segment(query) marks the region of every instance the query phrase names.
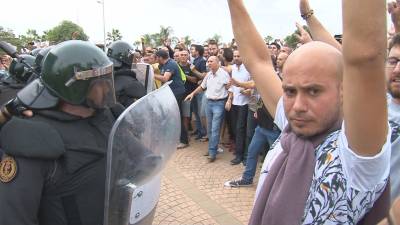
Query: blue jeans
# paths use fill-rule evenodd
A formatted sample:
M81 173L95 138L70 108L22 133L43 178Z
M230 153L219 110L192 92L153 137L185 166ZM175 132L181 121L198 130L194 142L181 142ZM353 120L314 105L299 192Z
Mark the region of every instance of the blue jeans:
M255 131L255 129L257 126L257 121L254 116L254 112L253 111L249 109L248 112L247 116L246 133L245 151L244 156L244 160L246 160L247 159L248 149Z
M255 175L258 158L259 154L268 142L270 146L272 145L274 141L279 137L280 131L278 130L271 130L263 128L259 126L257 126L255 130L254 134L248 149L248 152L245 171L244 172L242 178L247 181L252 182Z
M209 140L209 145L208 143L209 150L209 154L211 157L215 157L217 153L218 146L220 137L220 130L224 116L226 100L216 100L218 101L211 100L207 100L206 116L207 122L207 128Z
M198 137L201 137L206 136L206 132L204 127L202 126L201 119L201 106L202 100L204 93L200 93L196 95L195 95L192 101L191 102L193 108L193 112L195 116L195 122L197 134Z

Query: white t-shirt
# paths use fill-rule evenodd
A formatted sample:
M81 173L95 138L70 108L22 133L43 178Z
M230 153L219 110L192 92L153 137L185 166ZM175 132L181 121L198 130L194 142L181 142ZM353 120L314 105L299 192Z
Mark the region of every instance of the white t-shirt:
M226 85L228 84L230 80L230 76L229 75L226 71L221 68L220 67L214 75L212 71L208 72L206 76L203 80L201 84L202 89L206 89L205 94L206 98L209 99L216 100L223 99L228 97L228 90L226 89Z
M393 98L388 93L388 117L392 132L391 140L392 144L391 161L391 169L390 173L391 181L391 196L392 202L396 197L400 196L400 105L393 101Z
M233 93L233 96L232 105L242 106L248 104L250 100L250 97L243 94L240 91L245 89L232 85L229 90L229 91ZM250 80L250 75L243 64L242 63L239 67L236 65L232 65L232 78L233 78L241 82L245 82Z
M331 133L325 140L316 150L316 163L308 198L306 204L302 224L357 224L384 190L389 174L389 167L391 147L390 139L391 133L389 129L387 140L380 153L372 157L367 157L359 156L348 147L348 143L345 134L344 122L341 130ZM282 147L278 139L271 148L266 157L262 167L259 181L256 193L256 199L261 187L267 176L270 169L278 155L282 152ZM276 124L282 131L288 123L284 113L282 97L277 106L275 121Z

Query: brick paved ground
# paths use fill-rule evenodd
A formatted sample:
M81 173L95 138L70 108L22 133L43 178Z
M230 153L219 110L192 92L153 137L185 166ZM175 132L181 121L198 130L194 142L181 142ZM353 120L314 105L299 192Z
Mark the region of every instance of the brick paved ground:
M240 177L244 169L243 164L232 166L229 161L233 158L233 154L227 151L217 156L217 160L213 163L209 163L203 154L207 151L207 143L191 140L191 144L188 148L177 150L168 165L163 174L161 193L160 199L153 224L161 225L166 224L183 224L187 225L196 224L226 224L232 225L247 224L248 222L253 201L256 185L250 187L234 188L224 187L224 182L231 179Z

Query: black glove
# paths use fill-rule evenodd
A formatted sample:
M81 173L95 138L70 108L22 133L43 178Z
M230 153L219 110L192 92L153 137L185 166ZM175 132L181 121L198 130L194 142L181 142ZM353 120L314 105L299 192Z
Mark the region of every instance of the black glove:
M9 100L6 104L2 106L0 110L3 115L4 116L9 119L10 119L11 116L21 116L23 115L22 112L28 109L20 102L18 98L14 98L14 99Z

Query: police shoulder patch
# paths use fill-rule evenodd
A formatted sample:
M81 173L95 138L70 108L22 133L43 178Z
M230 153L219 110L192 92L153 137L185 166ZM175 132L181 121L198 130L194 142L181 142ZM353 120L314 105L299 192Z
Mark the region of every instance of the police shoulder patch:
M14 158L10 156L3 156L3 158L0 163L0 181L4 183L7 183L13 180L17 173L17 164Z

